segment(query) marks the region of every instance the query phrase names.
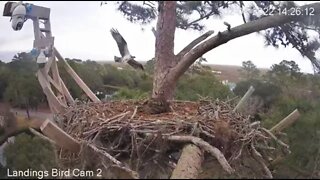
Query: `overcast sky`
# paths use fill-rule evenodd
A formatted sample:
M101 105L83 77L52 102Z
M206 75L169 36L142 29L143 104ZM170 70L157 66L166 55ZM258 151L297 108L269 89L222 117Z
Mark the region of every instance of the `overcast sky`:
M36 2L30 1L28 3L51 8L51 26L53 35L55 38L55 46L64 57L73 58L78 58L84 60L88 59L100 61L103 60L112 60L115 55L120 56L117 46L110 33L110 29L114 27L123 35L127 42L131 53L137 57L137 60L150 60L154 55L155 39L151 29L157 23L154 22L146 26L142 26L128 22L119 11L118 13L112 4L105 5L100 8L100 1L82 2L70 2L40 1ZM283 60L292 60L296 61L303 72L313 72L310 61L299 54L297 50L290 48L284 48L264 47L264 38L256 33L253 33L249 35L235 39L208 52L203 56L212 64L241 65L242 61L251 60L260 68L268 68L273 64L281 62ZM28 20L21 31L14 31L11 26L10 18L6 17L0 16L0 60L9 60L18 52L25 51L29 52L32 48L34 36L33 31L32 21ZM227 27L223 25L223 21L229 22L233 27L243 23L241 16L233 14L226 16L223 20L219 19L210 19L205 22L207 26L206 30L214 29L214 36L219 31L224 31ZM189 30L188 31L177 29L175 36L175 52L179 51L186 45L201 34L200 32ZM5 2L0 1L0 13L2 14ZM299 5L310 3L300 1Z

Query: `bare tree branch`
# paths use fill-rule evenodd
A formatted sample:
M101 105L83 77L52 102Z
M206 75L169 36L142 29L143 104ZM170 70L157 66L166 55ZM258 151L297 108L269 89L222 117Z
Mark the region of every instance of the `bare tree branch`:
M208 19L213 13L214 15L214 11L212 9L212 11L205 15L200 17L200 18L197 19L187 24L186 27L187 28L191 25L200 21L206 18Z
M255 160L259 162L262 167L264 172L265 172L267 177L271 179L273 178L273 176L271 172L265 163L263 158L261 154L256 150L252 142L251 144L251 152Z
M226 43L231 40L251 33L256 32L267 29L272 27L277 26L294 21L298 21L310 16L299 16L279 15L275 15L266 17L240 25L231 29L231 31L225 31L221 33L220 32L215 36L205 41L187 53L173 69L171 72L175 79L179 78L196 60L204 54L213 49L221 45ZM301 9L313 7L316 12L320 11L320 3L314 3L302 6L301 5Z
M243 6L244 6L243 1L239 1L239 5L241 10L242 20L243 18L244 23L247 23L244 15Z
M190 43L177 54L177 58L179 59L181 58L193 48L198 44L214 33L214 31L212 30L210 31L209 31L197 38Z
M152 9L155 14L155 15L159 15L157 13L156 6L153 2L149 1L143 1L143 5L145 5Z

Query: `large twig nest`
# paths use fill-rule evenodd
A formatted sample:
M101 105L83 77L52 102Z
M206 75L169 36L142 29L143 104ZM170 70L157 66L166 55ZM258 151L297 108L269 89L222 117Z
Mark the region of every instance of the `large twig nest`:
M206 156L211 155L220 163L224 170L230 173L243 166L242 161L249 158L253 159L260 164L264 173L268 177L272 177L266 163L275 150L271 143L270 139L276 139L281 146L288 147L274 136L267 130L262 128L258 122L251 122L250 117L232 111L234 107L227 102L217 100L213 101L206 101L195 102L172 102L172 112L155 115L146 114L139 109L144 103L136 101L117 101L101 103L76 103L68 108L67 113L59 115L59 119L63 119L62 128L69 134L78 140L89 144L98 150L106 153L118 161L129 171L136 172L139 178L169 178L180 156L183 146L187 143L192 143L196 145L206 152ZM80 164L84 165L84 160L88 168L88 159L91 159L91 166L103 166L106 170L115 162L104 162L102 159L98 160L93 160L92 153L82 151L82 157L85 156L90 158L82 158ZM205 161L211 159L205 157ZM111 178L117 178L115 175Z

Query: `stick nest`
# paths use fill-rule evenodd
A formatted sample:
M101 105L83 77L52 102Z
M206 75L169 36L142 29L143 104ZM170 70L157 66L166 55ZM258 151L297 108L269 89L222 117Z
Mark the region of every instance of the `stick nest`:
M171 102L171 112L155 115L145 114L141 108L145 103L137 101L116 101L100 103L86 102L88 103L78 102L70 106L64 114L59 114L58 119L62 120L59 125L69 134L83 144L80 154L72 154L60 151L60 158L65 166L77 166L83 169L102 169L104 178L169 178L179 159L184 145L192 143L198 146L205 154L205 161L217 161L227 174L239 174L242 168L246 167L256 172L261 171L260 177L273 177L268 167L268 162L275 158L279 152L288 152L288 146L267 130L260 126L260 122L253 122L250 117L233 111L234 106L230 103L217 100L202 100L198 102L176 101ZM244 160L252 159L254 163L245 166ZM98 157L94 156L94 152L100 154Z

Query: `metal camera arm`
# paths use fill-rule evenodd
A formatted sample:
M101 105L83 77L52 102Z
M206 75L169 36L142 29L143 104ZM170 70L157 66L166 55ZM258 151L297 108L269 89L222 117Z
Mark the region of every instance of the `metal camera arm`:
M60 76L56 60L56 57L69 74L93 102L100 102L99 99L82 80L61 55L54 46L54 37L52 37L50 19L50 9L45 7L37 6L32 4L20 2L7 2L4 9L3 16L11 17L12 22L12 26L15 31L19 31L23 27L23 23L29 19L33 20L34 35L35 39L33 43L33 49L30 53L37 58L37 62L40 68L36 75L41 86L47 98L50 109L54 113L62 113L69 104L73 104L75 101ZM39 27L41 22L44 27ZM53 91L52 87L54 87L56 91ZM52 75L49 74L50 69Z

